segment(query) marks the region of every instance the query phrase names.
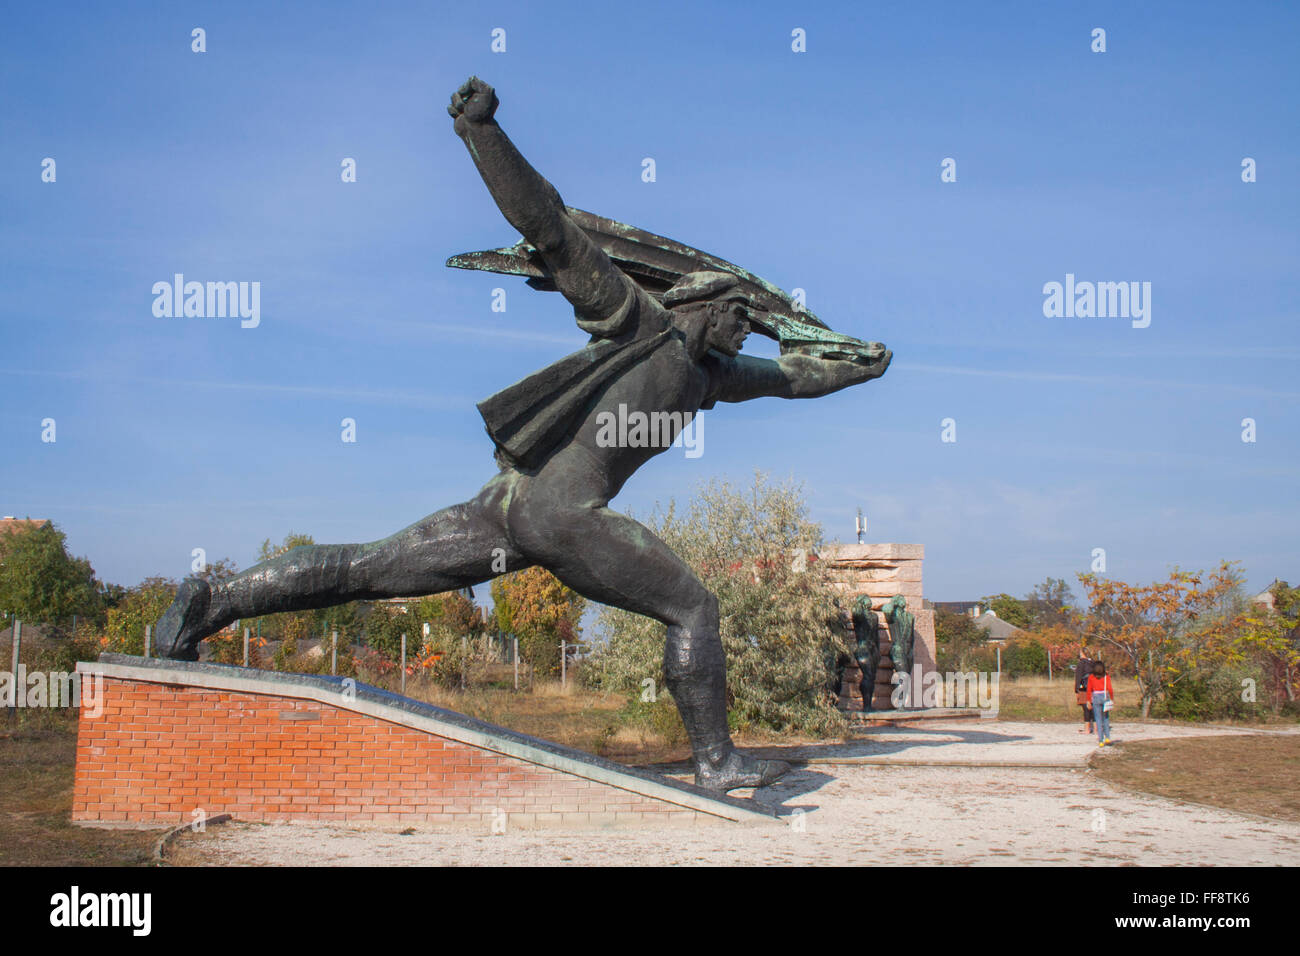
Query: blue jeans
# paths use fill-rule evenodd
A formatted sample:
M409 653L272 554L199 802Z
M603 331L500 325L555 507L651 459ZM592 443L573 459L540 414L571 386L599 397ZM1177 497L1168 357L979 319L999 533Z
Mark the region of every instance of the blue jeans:
M1092 693L1092 702L1096 732L1100 743L1110 737L1110 725L1109 714L1104 708L1109 696L1104 692L1098 691Z

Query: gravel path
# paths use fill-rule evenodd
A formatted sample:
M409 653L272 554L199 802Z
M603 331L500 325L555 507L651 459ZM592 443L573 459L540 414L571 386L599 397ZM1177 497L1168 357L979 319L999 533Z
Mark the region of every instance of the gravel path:
M877 864L1198 865L1300 865L1300 826L1116 790L1082 767L1096 745L1069 725L963 721L938 727L875 731L865 741L832 747L804 747L813 760L755 798L784 809L786 823L752 827L723 823L676 829L509 831L500 835L427 827L403 836L397 827L367 830L315 825L228 824L178 840L178 862L222 864L385 865L506 865ZM1116 741L1236 732L1212 729L1131 725L1115 733ZM860 760L929 760L930 766L864 764ZM987 766L952 766L964 760Z

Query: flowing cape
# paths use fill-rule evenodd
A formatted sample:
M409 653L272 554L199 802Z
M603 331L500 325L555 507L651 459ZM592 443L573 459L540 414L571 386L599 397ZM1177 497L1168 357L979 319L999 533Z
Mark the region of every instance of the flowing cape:
M630 368L668 341L674 330L671 326L661 332L619 343L609 339L599 339L498 392L477 404L489 435L497 447L498 455L511 464L531 469L540 467L550 453L581 425L592 403L604 389Z

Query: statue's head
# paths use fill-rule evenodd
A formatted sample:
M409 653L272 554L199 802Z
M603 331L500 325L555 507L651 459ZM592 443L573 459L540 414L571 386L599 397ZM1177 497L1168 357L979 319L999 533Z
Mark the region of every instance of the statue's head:
M664 294L663 303L675 313L683 330L699 335L703 344L725 355L734 356L738 354L750 330L749 320L756 307L739 286L739 280L733 274L713 271L699 271L685 274Z
M882 611L890 621L895 613L906 609L906 599L901 595L896 595L891 598L883 605Z

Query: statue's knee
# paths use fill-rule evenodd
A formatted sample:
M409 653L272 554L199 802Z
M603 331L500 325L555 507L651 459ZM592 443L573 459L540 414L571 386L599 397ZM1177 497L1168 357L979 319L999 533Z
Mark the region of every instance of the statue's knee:
M699 593L695 596L681 616L680 625L691 632L710 632L717 635L720 621L718 603L716 598L712 593L701 587Z

